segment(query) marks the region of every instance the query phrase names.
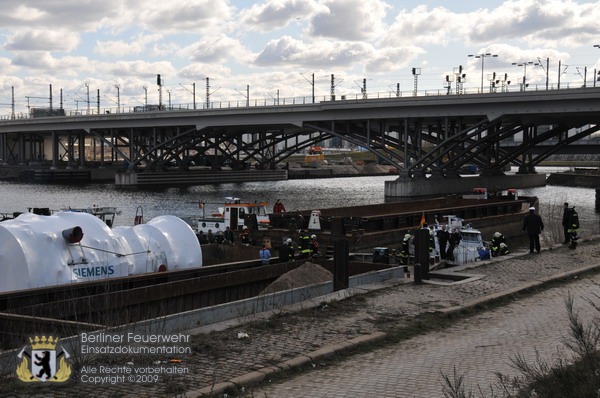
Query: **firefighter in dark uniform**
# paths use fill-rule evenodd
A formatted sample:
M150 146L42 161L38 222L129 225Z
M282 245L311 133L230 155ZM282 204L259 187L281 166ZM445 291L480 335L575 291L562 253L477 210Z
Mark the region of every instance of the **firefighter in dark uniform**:
M569 222L570 220L571 210L569 207L568 201L564 203L563 211L562 224L563 228L564 236L563 244L569 244L570 242L569 230L570 228Z
M568 225L569 226L568 230L569 238L569 248L574 250L577 246L578 236L579 222L578 215L574 207L570 209Z
M298 232L300 233L299 240L299 252L300 256L298 256L302 259L305 259L309 258L311 250L310 247L310 238L308 234L302 229Z
M286 241L288 248L289 257L289 261L294 261L295 259L296 244L295 244L291 238L287 238Z
M399 264L402 265L408 265L409 263L409 258L410 254L409 250L410 240L412 236L409 234L405 234L401 244L399 255Z
M495 232L492 239L490 243L491 247L492 258L504 254L508 254L508 247L506 243L505 237L499 232ZM502 244L505 244L501 247L501 246Z

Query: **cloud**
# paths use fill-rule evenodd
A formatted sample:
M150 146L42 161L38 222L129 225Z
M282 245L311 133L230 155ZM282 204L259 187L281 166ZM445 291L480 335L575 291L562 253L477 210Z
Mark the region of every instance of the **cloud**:
M53 69L56 65L56 61L49 52L43 51L37 52L26 52L18 54L13 58L13 65L25 67L33 69L46 70Z
M503 3L495 11L481 10L473 13L473 20L477 21L469 32L469 39L477 43L488 42L501 39L530 38L548 42L560 38L560 31L565 31L572 23L576 22L575 18L579 12L580 6L572 1L537 0L510 0Z
M318 41L308 44L288 36L285 36L280 39L269 42L262 52L255 58L255 64L259 66L289 66L322 67L341 66L350 67L351 65L364 60L373 53L373 49L369 44L363 43L322 41Z
M176 70L169 61L150 62L138 60L136 61L126 61L118 62L108 69L107 72L114 76L125 77L131 76L134 77L142 77L154 80L157 74L162 74L165 79L176 75Z
M204 31L217 32L223 29L224 21L228 21L236 10L230 5L228 0L188 0L184 1L174 0L151 1L141 0L129 0L124 13L114 25L121 26L133 23L149 31L167 33L182 32L186 33Z
M8 58L0 57L0 69L4 74L13 73L17 70L16 66L12 64L12 60ZM4 79L0 79L1 82Z
M122 41L97 41L94 49L94 53L104 56L112 56L116 57L129 55L136 54L140 54L144 49L144 45L138 42L129 43Z
M63 51L67 52L75 49L79 43L79 34L62 30L24 30L8 36L5 45L5 49L12 51Z
M162 57L164 58L177 53L180 49L180 45L172 41L170 42L159 42L154 44L151 48L147 50L146 54L151 57L159 58Z
M114 41L97 41L94 50L95 53L103 56L112 57L117 57L131 55L136 55L144 52L148 44L150 43L159 41L163 36L159 34L152 35L139 35L135 37L129 42L120 40Z
M54 58L50 52L42 51L35 51L33 52L20 52L13 58L12 62L13 66L24 67L33 70L37 74L45 74L52 76L52 80L63 78L72 78L85 73L93 73L94 67L86 57L72 56L68 56L60 58Z
M207 76L211 79L216 80L225 78L229 78L231 71L230 69L222 65L218 65L197 63L193 63L186 66L178 71L178 75L182 78L187 79L194 81L201 80L205 80ZM198 91L198 85L196 85L197 89Z
M474 23L468 16L460 14L456 14L442 7L438 7L430 10L425 6L419 6L410 11L402 10L398 14L382 40L382 44L389 46L393 46L399 43L408 43L417 45L434 44L442 44L447 45L450 41L457 40L463 40L468 33L464 28Z
M280 39L269 42L262 52L258 54L255 60L255 64L262 67L273 66L319 68L329 69L335 67L345 69L350 69L357 66L367 72L377 73L397 70L400 67L407 65L420 55L426 53L423 49L416 46L408 45L393 47L377 48L367 43L320 40L308 43L286 36Z
M217 63L232 59L241 62L249 60L251 55L250 51L243 46L240 41L225 35L226 34L205 37L205 39L180 50L177 54L190 58L193 62L208 63Z
M533 46L542 46L555 47L560 45L571 46L580 46L583 42L592 40L600 35L600 26L597 22L600 18L600 8L598 3L579 4L571 0L507 0L494 9L481 8L471 12L455 13L443 7L437 7L430 9L424 5L415 7L411 10L400 10L382 42L388 46L400 40L410 40L411 43L419 45L440 43L446 45L461 43L476 45L480 44L489 45L496 42L511 40Z
M345 40L366 40L374 38L385 29L384 21L386 10L390 7L386 2L379 0L323 0L324 7L312 19L308 30L310 34L314 36Z
M322 8L316 0L270 0L260 4L253 4L250 8L242 10L239 15L239 25L250 31L267 32L274 31L284 27L289 23L298 19L307 19L317 11Z
M409 45L407 46L381 49L373 53L368 59L366 66L366 71L372 73L378 73L396 71L400 68L408 65L420 55L424 54L426 52L421 48Z
M39 29L59 29L74 32L93 31L102 25L104 19L113 19L118 17L123 3L121 0L86 1L76 0L28 0L26 1L4 1L2 5L3 9L0 15L0 26L19 29L25 26L34 26Z

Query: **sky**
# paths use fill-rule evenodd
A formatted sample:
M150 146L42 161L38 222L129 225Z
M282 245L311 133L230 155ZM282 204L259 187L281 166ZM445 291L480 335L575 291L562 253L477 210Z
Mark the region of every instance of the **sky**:
M492 74L496 72L496 80L512 82L505 89L519 91L524 74L530 90L544 89L547 75L551 86L556 86L560 74L561 87L579 87L587 68L587 85L594 85L594 69L600 70L600 42L600 2L543 0L440 1L344 0L273 0L257 1L235 0L0 0L3 11L0 15L0 118L10 117L13 100L17 114L27 112L30 107L49 107L51 92L53 107L58 108L62 97L64 109L79 110L96 109L99 95L101 109L131 108L160 102L175 107L205 106L207 97L213 107L250 103L311 101L313 87L318 101L330 96L333 76L335 96L361 97L365 86L368 97L397 95L398 84L402 96L411 96L415 87L414 67L419 73L415 81L419 94L447 93L446 75L454 79L461 65L464 76L463 88L470 93L480 90L488 91ZM157 83L158 73L161 77L161 87ZM497 55L476 58L481 54Z

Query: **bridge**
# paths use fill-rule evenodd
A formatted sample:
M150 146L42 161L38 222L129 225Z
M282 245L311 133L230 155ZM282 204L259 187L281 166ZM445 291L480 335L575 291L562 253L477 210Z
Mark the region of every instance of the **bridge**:
M398 168L400 183L420 182L428 176L452 179L465 164L476 164L484 177L502 176L507 166L518 166L520 174L535 174L535 166L554 154L600 129L600 88L585 87L572 89L455 95L446 95L322 101L317 103L198 109L166 110L74 116L61 116L0 120L0 158L4 164L34 162L46 159L52 168L89 166L91 161L99 165L122 160L131 171L156 172L170 165L185 169L192 164L205 164L217 169L226 164L236 169L245 169L252 165L260 169L274 168L295 153L332 138L336 138L364 148ZM386 186L386 194L398 196Z

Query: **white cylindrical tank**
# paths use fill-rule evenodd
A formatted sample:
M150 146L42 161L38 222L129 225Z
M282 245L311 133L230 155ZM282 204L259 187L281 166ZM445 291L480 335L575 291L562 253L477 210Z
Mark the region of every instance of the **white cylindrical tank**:
M200 244L191 226L181 219L174 216L166 215L156 217L150 220L147 225L155 227L162 232L169 244L170 250L166 251L168 261L170 265L170 269L181 269L202 266L202 254Z
M162 233L158 230L145 224L140 224L133 227L127 227L121 226L113 228L115 235L122 237L128 242L131 248L131 252L130 257L133 262L133 267L129 274L141 274L153 272L158 272L162 270L168 270L168 266L165 251L165 240ZM160 268L163 264L163 269Z
M191 227L181 219L173 216L162 216L143 224L132 227L118 227L112 230L97 217L83 212L62 211L50 216L42 216L27 212L14 219L0 223L0 292L26 289L153 272L198 267L202 266L202 255L199 243Z

